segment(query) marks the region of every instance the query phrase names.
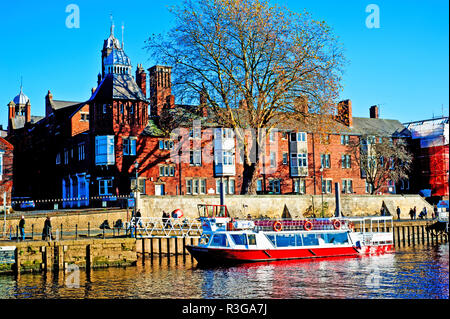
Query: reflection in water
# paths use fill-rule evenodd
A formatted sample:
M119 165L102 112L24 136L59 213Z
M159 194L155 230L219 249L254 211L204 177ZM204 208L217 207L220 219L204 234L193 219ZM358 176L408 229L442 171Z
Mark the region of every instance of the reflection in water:
M71 288L66 285L67 274L61 273L47 274L23 274L16 277L8 275L0 276L0 298L173 298L277 298L281 299L312 298L330 299L353 298L449 298L449 264L448 244L435 246L420 246L399 248L395 254L358 258L341 258L253 263L229 267L204 268L199 266L189 257L169 258L146 260L134 267L97 269L89 272L82 270L79 275L80 281L79 288Z

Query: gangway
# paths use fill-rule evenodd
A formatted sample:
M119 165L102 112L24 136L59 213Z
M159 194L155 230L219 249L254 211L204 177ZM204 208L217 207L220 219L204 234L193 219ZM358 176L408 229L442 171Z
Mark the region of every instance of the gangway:
M200 238L202 231L202 224L198 219L186 218L172 218L150 217L133 217L129 222L125 224L125 229L131 233L133 237L135 233L137 238Z

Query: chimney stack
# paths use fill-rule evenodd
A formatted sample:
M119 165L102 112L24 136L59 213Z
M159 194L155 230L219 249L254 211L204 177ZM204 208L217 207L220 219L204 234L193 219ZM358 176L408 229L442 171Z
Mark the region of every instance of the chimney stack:
M30 123L31 121L31 107L29 99L26 103L25 108L25 121L26 123Z
M136 77L136 82L139 87L146 98L147 95L146 92L146 74L145 70L142 66L142 64L138 64L135 75Z
M375 105L370 107L370 118L373 118L378 119L379 117L379 110L377 105Z
M48 92L45 98L46 113L46 117L47 117L53 112L52 103L52 99L53 99L52 94L49 89Z
M352 109L352 104L351 100L347 99L349 100L345 100L338 103L338 112L337 119L343 123L345 125L352 128L353 124Z

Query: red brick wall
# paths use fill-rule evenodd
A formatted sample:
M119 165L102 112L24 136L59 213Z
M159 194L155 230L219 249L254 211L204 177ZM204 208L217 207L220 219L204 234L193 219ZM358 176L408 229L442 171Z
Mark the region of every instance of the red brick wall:
M4 139L0 137L0 150L4 152L2 157L3 159L3 165L2 178L0 181L0 205L3 205L3 195L6 191L7 196L6 197L6 201L8 205L11 203L11 194L13 183L13 146L8 142Z

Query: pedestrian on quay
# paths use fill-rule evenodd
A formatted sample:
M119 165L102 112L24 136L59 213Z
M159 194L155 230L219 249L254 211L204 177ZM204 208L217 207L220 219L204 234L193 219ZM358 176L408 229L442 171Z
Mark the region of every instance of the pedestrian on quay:
M425 206L419 216L421 219L425 219L427 216L427 210Z
M432 218L433 219L434 219L438 216L437 211L437 205L435 204L433 209Z
M51 240L52 238L51 230L52 226L51 225L51 221L49 216L47 216L45 221L44 224L43 232L42 237L43 240Z
M170 219L170 215L164 211L163 210L163 214L162 219L164 228L167 228L167 226L171 226L170 220L168 219Z
M20 237L23 242L25 239L25 219L23 214L21 217L21 221L20 219L19 223Z
M411 220L413 220L414 212L412 208L411 208L409 213Z
M416 206L414 206L413 213L413 219L416 219L416 214L417 210L416 212Z
M396 213L397 211L398 220L400 220L401 210L399 206L397 206Z

